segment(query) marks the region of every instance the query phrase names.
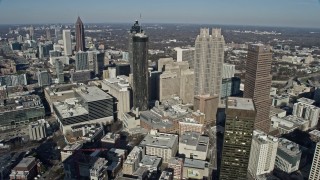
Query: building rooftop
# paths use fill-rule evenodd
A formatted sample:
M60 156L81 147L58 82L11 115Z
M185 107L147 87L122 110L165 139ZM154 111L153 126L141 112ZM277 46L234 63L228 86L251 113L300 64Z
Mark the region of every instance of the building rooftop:
M168 164L179 165L182 161L183 163L183 159L181 158L175 157L173 157L169 159Z
M126 161L123 163L129 164L133 164L136 160L140 158L141 155L140 154L142 153L142 149L140 147L136 146L132 149L132 150L127 157Z
M178 135L162 133L158 133L154 134L149 134L144 138L140 144L141 145L145 146L149 146L163 148L171 149L174 147L174 143L178 140Z
M112 97L97 87L95 86L89 86L85 87L81 87L76 89L76 91L85 101L89 102L100 101L98 100L112 99Z
M145 155L142 159L139 164L141 168L142 167L148 167L149 169L150 171L150 169L157 170L158 166L159 168L161 164L161 158L157 157L158 156L153 156Z
M300 146L297 144L291 141L284 138L280 138L279 140L279 144L278 149L282 150L282 151L291 156L296 156L301 155L301 153Z
M110 132L106 134L101 140L101 141L106 142L114 142L121 137L120 136L119 134L110 133Z
M278 142L279 140L279 139L270 135L268 135L261 131L257 130L256 129L253 133L253 139L257 141L255 142L259 142L259 144L268 144L270 142Z
M228 107L229 109L233 109L250 110L255 110L255 107L253 102L252 99L248 98L229 97L228 100Z
M2 106L0 106L0 112L14 111L17 110L26 109L36 107L43 107L43 105L40 97L36 95L26 95L24 96L20 96L7 99L2 102Z
M63 151L71 151L80 149L82 146L82 144L75 143L73 144L68 144L68 145L64 147Z
M73 91L73 88L75 88L79 86L75 84L55 84L57 85L52 85L45 88L45 92L46 90L49 94L50 95L56 95L56 93L61 92L69 91Z
M53 102L53 105L56 109L62 118L66 118L78 116L88 114L89 112L82 106L77 98L70 98L68 99L67 99L63 102Z
M27 157L25 158L24 158L17 164L15 168L28 168L31 164L35 162L36 159L33 157Z
M303 97L298 99L297 100L297 101L303 103L311 105L314 104L315 100L310 99Z
M270 108L270 112L269 117L275 116L282 113L286 113L286 111L279 108L276 108L272 106Z
M184 162L184 166L183 164L184 167L188 167L200 169L204 169L209 167L209 163L205 161L193 159L186 158Z
M320 131L318 130L314 130L308 133L311 135L319 138L320 138Z
M187 144L185 145L196 147L195 150L198 151L206 152L208 148L209 142L209 137L203 136L201 136L201 134L197 132L185 132L180 136L179 141L179 143L182 144Z

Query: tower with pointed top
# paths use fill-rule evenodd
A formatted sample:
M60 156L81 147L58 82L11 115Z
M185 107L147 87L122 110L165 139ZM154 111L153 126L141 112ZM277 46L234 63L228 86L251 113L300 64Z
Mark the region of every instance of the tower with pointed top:
M75 25L76 33L76 51L85 51L85 41L84 26L82 21L78 15L78 18Z

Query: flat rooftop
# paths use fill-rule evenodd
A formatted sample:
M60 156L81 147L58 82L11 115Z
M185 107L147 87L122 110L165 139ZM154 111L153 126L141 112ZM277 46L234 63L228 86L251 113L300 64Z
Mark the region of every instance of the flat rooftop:
M79 100L76 98L71 98L67 99L63 102L54 102L53 105L57 110L60 115L63 119L66 118L78 116L88 114L88 112L80 103L79 105Z
M112 99L112 97L97 87L95 86L89 86L85 87L81 87L76 89L76 91L82 98L88 102L98 101L108 99Z
M208 168L209 164L208 162L200 160L186 158L184 162L184 166L183 164L184 167L188 167L200 169Z
M247 98L231 97L229 97L228 100L228 108L231 109L248 110L255 110L254 104L252 100L253 99Z
M317 137L320 138L320 131L318 130L314 130L310 132L309 133L309 134Z
M24 158L20 161L16 167L17 168L27 168L31 163L35 162L35 158L33 157L28 157Z
M146 134L148 135L144 138L140 144L141 145L150 146L154 147L163 148L172 149L175 143L178 139L178 135L162 133L156 133L155 135L151 134Z
M297 144L291 141L284 138L280 138L279 140L279 144L278 149L280 149L286 153L287 154L291 156L296 156L300 154L301 153L300 146Z
M194 146L196 147L196 151L206 152L209 144L209 137L203 136L201 136L201 134L197 132L186 132L182 134L179 139L181 144L185 144L189 146Z
M161 164L161 158L157 157L158 156L153 156L145 155L140 162L140 166L144 166L156 168L160 166Z

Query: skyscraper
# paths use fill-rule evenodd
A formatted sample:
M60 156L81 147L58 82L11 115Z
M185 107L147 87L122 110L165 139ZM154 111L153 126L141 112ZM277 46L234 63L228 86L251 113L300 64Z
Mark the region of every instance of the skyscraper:
M320 178L320 143L319 141L316 145L316 146L315 150L312 164L309 177L309 180L319 180Z
M271 84L272 78L271 71L272 55L271 51L270 46L266 46L261 44L253 44L248 46L248 51L246 69L245 83L244 92L244 97L253 99L257 110L257 114L255 122L255 129L258 129L268 134L270 129L270 124L269 115L271 102L269 97L270 93Z
M51 41L51 33L49 28L47 28L46 31L46 39L50 41Z
M55 63L56 73L58 81L58 83L64 83L64 74L63 69L64 65L62 61L60 59L56 59Z
M32 25L29 29L30 39L33 40L34 38L34 27Z
M132 63L132 73L131 71L133 78L132 84L133 90L133 107L143 111L148 109L149 88L148 81L149 83L148 66L148 62L147 58L148 54L148 37L137 24L138 24L137 20L135 24L131 29L132 35L129 37L133 38L129 41L129 50L130 48L129 55L130 53L129 58L131 59ZM137 32L138 33L133 33L133 32Z
M88 70L89 68L88 53L89 52L84 52L80 51L76 53L75 64L76 69L77 71L80 70Z
M224 38L221 34L221 29L212 29L212 35L209 34L209 28L204 28L200 30L200 35L198 35L195 44L195 60L194 64L195 78L195 95L208 95L212 96L216 95L220 96L220 89L222 81L222 70L224 59L224 47L225 43Z
M85 51L85 43L84 26L82 21L79 16L78 18L75 25L76 33L76 51Z
M142 29L138 21L136 20L134 24L131 28L129 32L129 38L128 57L131 69L131 74L133 71L132 72L133 65L133 48L132 50L133 46L133 36L137 33L143 32L142 31Z
M222 157L220 169L220 180L247 180L247 173L249 161L253 132L254 127L254 123L256 115L255 106L252 99L246 98L242 98L230 97L227 102L225 127L224 138L222 153Z
M71 55L72 55L72 51L71 38L71 32L68 28L68 30L63 30L63 34L64 50L64 55L68 56Z

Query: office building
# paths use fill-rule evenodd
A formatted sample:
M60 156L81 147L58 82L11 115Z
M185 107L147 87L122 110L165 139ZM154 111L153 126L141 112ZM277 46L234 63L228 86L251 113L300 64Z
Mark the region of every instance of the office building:
M27 158L23 158L12 170L10 176L10 180L28 180L32 179L36 177L38 173L37 167L38 161L33 157L25 157Z
M219 103L219 97L217 96L202 95L200 96L195 96L194 99L194 110L197 111L199 110L200 112L205 114L205 118L204 123L206 125L215 125L216 123L216 115Z
M183 174L182 178L185 179L200 179L198 180L209 178L209 163L205 161L193 159L186 158L183 165Z
M67 29L63 30L63 35L64 51L64 55L67 56L71 56L72 54L72 47L71 34L71 30Z
M58 83L64 83L64 73L63 71L64 65L62 61L58 59L56 59L56 64L55 66L56 70L56 74L58 81Z
M141 147L135 146L132 150L127 157L127 158L123 164L123 174L125 174L132 175L139 167L139 163L141 160L144 154L143 149Z
M37 74L38 82L38 86L40 87L47 86L51 85L51 78L49 72L48 72L45 70L38 70Z
M275 163L275 167L289 174L293 172L298 170L299 168L302 152L299 145L286 139L282 138L279 139L279 144L278 146L276 159Z
M80 51L76 53L75 63L76 71L81 70L89 70L89 65L88 52L84 52Z
M250 154L249 166L248 168L249 172L253 178L257 178L260 176L268 174L272 172L274 168L275 161L277 153L278 143L278 138L265 134L261 131L254 131L253 136Z
M0 85L3 86L10 86L8 87L12 86L14 87L15 86L22 86L27 85L27 81L26 74L18 74L14 75L8 75L0 76Z
M309 180L319 180L320 178L320 131L315 130L311 133L310 131L311 136L314 136L314 138L317 144L316 143L316 147L314 151L312 163L310 171Z
M103 72L104 66L104 60L105 54L104 52L96 51L87 51L88 55L87 60L88 58L88 69L94 72L95 75L101 74Z
M133 35L132 36L132 64L133 62L132 68L133 80L132 84L133 96L133 107L138 109L142 111L147 110L149 106L148 104L149 98L149 81L148 60L147 58L148 54L148 43L149 39L147 35L143 33L137 33Z
M178 47L173 49L177 52L177 58L176 56L177 62L181 62L184 61L188 62L191 69L195 68L194 67L195 52L195 48L194 47L184 48L180 48Z
M70 80L72 83L87 83L91 78L91 71L89 70L80 70L76 71L72 70L70 72L71 77Z
M112 96L116 99L117 103L117 118L121 120L123 120L124 113L131 111L130 110L130 87L128 82L127 79L123 78L120 76L119 76L116 78L106 79L102 81L101 86L102 90L106 91Z
M225 43L224 38L221 34L221 29L212 29L212 35L209 34L209 29L205 28L200 29L200 34L197 36L195 44L195 59L194 63L195 79L195 92L194 90L195 95L208 95L208 94L212 96L217 95L220 97L220 93L222 80L222 72L224 60L224 47Z
M32 25L29 29L30 40L34 40L34 28Z
M112 97L97 87L93 86L84 87L80 87L74 90L75 92L75 98L66 99L62 102L54 102L53 107L55 114L63 132L71 131L72 126L90 123L96 123L109 124L113 122L114 118L113 119L114 111L114 102Z
M35 141L39 141L47 137L46 130L46 125L47 125L45 120L43 119L36 121L29 124L29 133L30 139Z
M209 137L203 136L199 133L195 132L186 132L182 134L179 139L179 154L184 154L186 158L202 160L206 160L209 146Z
M40 97L36 95L25 95L27 96L22 96L11 98L6 99L3 104L4 105L0 107L0 130L12 129L21 126L27 125L31 122L41 119L43 119L45 115L44 107L43 105Z
M317 126L319 118L320 110L320 108L319 108L315 106L310 104L311 103L301 102L297 102L299 103L295 103L293 107L293 111L292 113L293 115L298 117L303 118L309 121L309 126L310 128L314 128Z
M143 32L142 28L137 20L131 28L128 36L129 41L128 48L128 58L130 65L131 69L131 73L133 73L133 68L132 70L133 66L133 36L138 33L142 33Z
M244 98L252 98L255 103L257 114L255 124L255 129L261 130L266 133L269 133L270 128L270 124L269 115L271 102L270 97L270 92L272 76L270 73L271 69L272 56L271 47L260 44L252 44L248 46L248 51L246 67L246 73L244 91Z
M46 28L46 39L49 41L51 41L51 33L49 28Z
M167 163L170 158L175 156L178 150L178 135L162 133L158 133L157 131L153 130L151 130L150 134L149 134L144 138L140 144L140 146L145 147L146 153L148 155L156 156L162 158L163 162Z
M220 169L220 179L227 180L232 180L236 179L241 180L247 180L247 173L249 161L253 132L256 113L255 106L252 99L244 98L240 98L230 97L227 103L225 128L223 146L222 153L222 157Z
M85 45L85 38L84 29L84 25L81 19L79 18L81 17L78 17L75 25L76 37L76 49L77 53L79 51L84 51L86 50Z

